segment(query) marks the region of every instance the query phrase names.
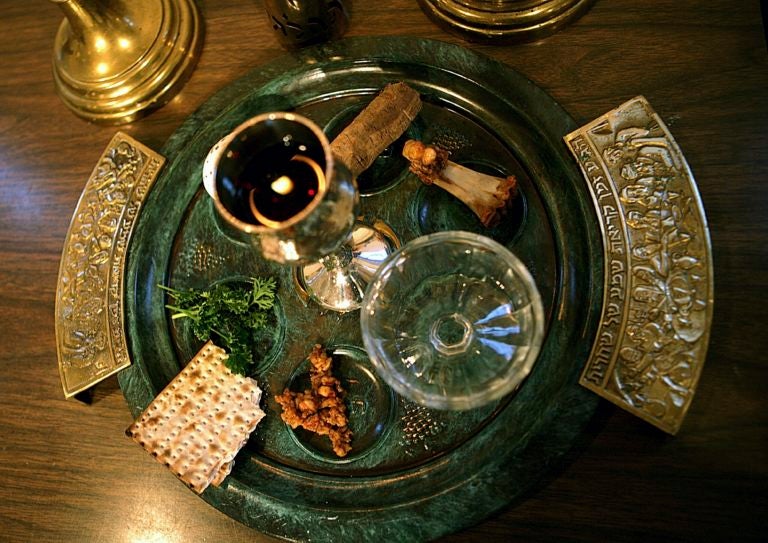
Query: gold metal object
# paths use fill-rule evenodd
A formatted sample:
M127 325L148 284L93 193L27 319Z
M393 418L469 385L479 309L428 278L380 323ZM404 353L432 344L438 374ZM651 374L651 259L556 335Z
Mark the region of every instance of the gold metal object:
M693 177L683 155L668 129L644 97L639 96L565 137L565 141L576 158L588 183L603 234L605 273L604 299L601 320L592 351L580 380L581 384L670 434L678 432L692 400L706 355L710 332L713 303L713 275L710 240L704 209Z
M61 258L55 308L55 327L59 370L65 395L68 399L130 365L123 323L123 281L126 252L140 209L164 162L164 158L124 133L118 132L110 142L86 184L70 225Z
M589 9L594 0L418 0L422 10L434 21L445 29L470 41L490 43L506 43L532 41L543 38L561 29L581 16Z
M96 123L115 124L130 122L167 103L181 88L191 74L199 57L203 40L202 21L194 0L50 0L60 6L66 17L59 27L54 46L53 64L56 89L65 104L79 116Z

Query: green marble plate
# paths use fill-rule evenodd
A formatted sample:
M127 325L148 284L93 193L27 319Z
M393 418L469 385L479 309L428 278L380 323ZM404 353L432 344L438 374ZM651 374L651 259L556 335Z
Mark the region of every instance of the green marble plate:
M177 130L161 152L169 161L146 201L129 248L126 272L126 325L133 365L120 375L120 384L133 414L137 416L200 347L180 320L171 323L158 282L176 287L201 287L254 274L273 274L279 279L279 301L254 374L265 391L263 403L267 416L237 458L233 472L220 488L207 488L202 498L232 517L264 533L290 540L427 540L474 524L513 502L539 482L577 441L599 400L576 383L590 350L602 301L602 245L587 186L561 139L577 125L548 95L510 68L460 47L439 42L406 38L364 38L347 40L296 53L259 68L219 92ZM487 171L517 175L523 193L508 219L493 230L485 230L467 209L438 188L422 186L408 171L396 141L360 179L363 212L369 220L384 219L404 241L438 230L463 229L489 235L515 252L532 271L543 297L549 322L543 350L530 376L515 393L493 405L465 413L426 410L395 395L373 372L361 342L358 314L327 314L301 300L292 286L291 271L264 260L219 221L201 182L202 163L210 146L244 120L264 111L293 110L312 118L333 137L387 82L403 80L423 94L424 109L406 135L449 147L454 161ZM355 439L350 457L340 462L323 441L289 429L281 420L273 395L289 383L298 387L305 378L305 357L316 341L335 351L340 376L346 383Z

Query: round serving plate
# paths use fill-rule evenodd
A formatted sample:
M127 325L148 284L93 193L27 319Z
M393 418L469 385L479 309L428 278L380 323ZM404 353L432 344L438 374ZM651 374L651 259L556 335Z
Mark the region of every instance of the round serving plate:
M264 533L289 540L388 539L399 541L427 540L470 526L509 504L536 485L576 443L597 406L598 398L578 385L578 376L589 354L602 302L602 244L587 186L561 138L577 126L552 98L511 68L461 47L429 40L389 37L350 39L304 50L259 68L217 93L175 132L162 151L169 161L145 202L127 253L125 294L126 328L133 365L120 374L120 385L134 415L138 415L201 347L181 320L172 321L164 306L167 297L159 285L200 288L253 275L270 275L278 278L278 302L253 375L265 391L262 406L267 415L236 459L234 469L221 486L207 488L202 498L232 517ZM296 111L317 122L332 139L389 82L404 81L422 94L423 110L402 138L385 151L360 179L362 216L367 222L384 221L404 243L420 235L454 228L487 235L508 247L528 266L541 292L547 318L547 334L534 369L517 391L490 406L462 412L429 410L395 395L376 375L362 348L358 312L332 314L303 299L294 285L292 270L262 259L246 241L223 225L201 183L203 162L210 147L250 116L269 111ZM421 185L399 153L409 136L449 148L453 161L484 171L517 176L521 193L507 218L497 227L486 230L465 206L437 187ZM322 440L288 428L273 397L287 386L297 390L306 382L307 356L317 342L333 353L338 374L349 391L350 424L355 433L350 456L339 460Z

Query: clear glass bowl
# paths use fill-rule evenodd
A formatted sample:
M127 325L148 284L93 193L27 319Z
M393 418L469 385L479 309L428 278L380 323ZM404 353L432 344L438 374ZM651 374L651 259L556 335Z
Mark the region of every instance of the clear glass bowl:
M449 231L424 236L411 241L389 257L376 273L366 292L361 312L361 326L364 345L377 372L398 393L425 406L442 409L471 409L498 399L515 390L529 373L538 355L544 335L545 320L541 299L531 274L520 260L505 247L486 237L462 231Z

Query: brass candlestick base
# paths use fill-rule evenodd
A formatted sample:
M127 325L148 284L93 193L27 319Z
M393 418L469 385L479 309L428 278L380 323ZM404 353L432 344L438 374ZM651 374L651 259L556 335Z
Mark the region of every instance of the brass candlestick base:
M557 31L585 13L594 0L418 0L422 10L434 21L445 29L470 41L489 43L507 43L531 41L542 38Z
M66 16L59 29L54 44L54 77L57 91L66 105L79 116L93 122L115 124L130 122L165 104L178 92L190 75L200 54L203 38L202 23L194 0L50 0L60 6Z

